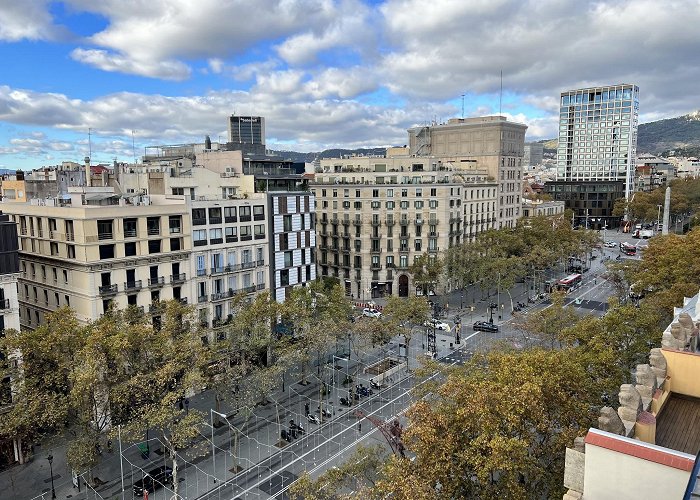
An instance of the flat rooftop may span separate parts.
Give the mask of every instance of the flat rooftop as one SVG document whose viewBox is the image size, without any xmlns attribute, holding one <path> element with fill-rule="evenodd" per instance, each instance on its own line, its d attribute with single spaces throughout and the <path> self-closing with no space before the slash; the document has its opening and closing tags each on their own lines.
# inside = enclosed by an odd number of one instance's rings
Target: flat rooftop
<svg viewBox="0 0 700 500">
<path fill-rule="evenodd" d="M 700 399 L 683 395 L 671 394 L 670 398 L 666 403 L 657 419 L 656 436 L 656 444 L 660 446 L 694 455 L 700 451 Z"/>
</svg>

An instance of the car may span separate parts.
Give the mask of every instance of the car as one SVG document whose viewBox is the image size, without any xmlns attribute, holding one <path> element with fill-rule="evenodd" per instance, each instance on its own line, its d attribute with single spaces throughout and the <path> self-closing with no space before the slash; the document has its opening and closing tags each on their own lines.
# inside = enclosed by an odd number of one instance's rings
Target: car
<svg viewBox="0 0 700 500">
<path fill-rule="evenodd" d="M 161 466 L 144 474 L 144 477 L 133 484 L 134 495 L 139 496 L 143 496 L 145 490 L 152 494 L 157 489 L 161 488 L 166 485 L 173 486 L 173 470 L 169 467 Z"/>
<path fill-rule="evenodd" d="M 435 328 L 436 330 L 440 330 L 449 332 L 450 330 L 450 326 L 446 323 L 437 319 L 433 318 L 428 320 L 424 323 L 424 326 L 431 328 Z"/>
<path fill-rule="evenodd" d="M 362 316 L 374 318 L 380 318 L 381 316 L 381 312 L 375 309 L 368 308 L 364 308 L 362 314 Z"/>
<path fill-rule="evenodd" d="M 483 321 L 478 321 L 474 323 L 473 328 L 474 331 L 499 332 L 499 326 L 489 322 Z"/>
</svg>

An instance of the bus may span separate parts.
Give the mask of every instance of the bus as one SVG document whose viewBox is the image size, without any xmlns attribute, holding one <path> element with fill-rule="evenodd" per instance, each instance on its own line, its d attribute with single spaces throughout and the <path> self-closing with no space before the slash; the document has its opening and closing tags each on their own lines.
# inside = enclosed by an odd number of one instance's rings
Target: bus
<svg viewBox="0 0 700 500">
<path fill-rule="evenodd" d="M 567 293 L 578 288 L 582 282 L 582 274 L 572 274 L 558 281 L 555 286 L 557 290 L 563 291 Z"/>
<path fill-rule="evenodd" d="M 637 247 L 626 242 L 621 242 L 620 245 L 620 252 L 626 255 L 631 256 L 635 256 L 637 252 Z"/>
</svg>

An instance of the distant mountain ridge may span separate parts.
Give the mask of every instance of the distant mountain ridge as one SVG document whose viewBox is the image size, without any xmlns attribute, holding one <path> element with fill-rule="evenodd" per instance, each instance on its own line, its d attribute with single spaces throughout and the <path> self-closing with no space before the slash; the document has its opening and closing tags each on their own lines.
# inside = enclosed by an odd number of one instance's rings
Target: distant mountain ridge
<svg viewBox="0 0 700 500">
<path fill-rule="evenodd" d="M 639 125 L 637 148 L 638 153 L 647 153 L 666 156 L 673 151 L 676 155 L 687 156 L 700 156 L 700 110 L 682 116 L 645 123 Z M 555 152 L 557 148 L 557 138 L 536 141 L 543 144 L 545 151 Z"/>
<path fill-rule="evenodd" d="M 638 153 L 648 153 L 667 156 L 673 150 L 676 155 L 691 156 L 700 156 L 700 110 L 682 116 L 640 124 L 638 130 L 638 142 L 637 149 Z M 346 149 L 337 148 L 316 152 L 273 151 L 273 153 L 287 159 L 297 162 L 311 162 L 316 159 L 337 158 L 349 155 L 384 155 L 387 147 L 376 147 L 374 148 Z M 554 138 L 536 141 L 543 144 L 544 151 L 550 153 L 556 153 L 558 139 Z"/>
</svg>

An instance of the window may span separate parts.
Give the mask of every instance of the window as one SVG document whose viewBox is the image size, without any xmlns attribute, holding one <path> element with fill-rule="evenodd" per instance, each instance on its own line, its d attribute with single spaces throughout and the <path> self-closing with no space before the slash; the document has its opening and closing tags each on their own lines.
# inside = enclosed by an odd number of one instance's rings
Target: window
<svg viewBox="0 0 700 500">
<path fill-rule="evenodd" d="M 113 239 L 113 222 L 112 218 L 107 220 L 97 220 L 98 236 L 99 240 Z"/>
<path fill-rule="evenodd" d="M 209 232 L 210 244 L 218 244 L 223 243 L 223 230 L 220 228 L 213 228 L 215 229 L 210 229 Z"/>
<path fill-rule="evenodd" d="M 237 227 L 233 226 L 229 227 L 225 227 L 225 234 L 226 242 L 234 242 L 238 241 Z"/>
<path fill-rule="evenodd" d="M 265 228 L 264 224 L 258 224 L 254 226 L 254 235 L 255 239 L 263 239 L 265 236 Z"/>
<path fill-rule="evenodd" d="M 264 261 L 264 251 L 263 247 L 259 247 L 256 249 L 257 259 L 258 263 L 263 263 Z"/>
<path fill-rule="evenodd" d="M 137 218 L 126 218 L 123 220 L 124 236 L 128 238 L 137 236 Z"/>
<path fill-rule="evenodd" d="M 251 230 L 250 226 L 241 226 L 240 229 L 240 237 L 242 241 L 250 240 L 252 239 Z"/>
<path fill-rule="evenodd" d="M 129 242 L 124 244 L 124 248 L 125 256 L 134 256 L 137 254 L 136 247 L 136 242 Z"/>
<path fill-rule="evenodd" d="M 67 257 L 71 259 L 75 259 L 76 258 L 75 245 L 69 244 L 67 244 Z"/>
<path fill-rule="evenodd" d="M 52 242 L 50 244 L 50 251 L 51 255 L 55 255 L 53 256 L 59 255 L 59 250 L 58 243 Z M 101 245 L 100 249 L 102 247 Z"/>
<path fill-rule="evenodd" d="M 264 220 L 264 206 L 262 205 L 255 205 L 253 208 L 253 219 L 257 221 Z"/>
<path fill-rule="evenodd" d="M 251 207 L 249 206 L 241 206 L 239 209 L 239 213 L 240 221 L 242 222 L 246 222 L 251 221 Z"/>
<path fill-rule="evenodd" d="M 399 266 L 403 268 L 407 268 L 408 266 L 408 256 L 406 255 L 400 255 L 400 261 Z"/>
<path fill-rule="evenodd" d="M 160 217 L 147 217 L 147 235 L 160 235 Z"/>
<path fill-rule="evenodd" d="M 422 209 L 423 207 L 423 201 L 416 200 L 414 203 L 414 208 L 418 209 Z"/>
<path fill-rule="evenodd" d="M 170 238 L 170 250 L 173 251 L 178 251 L 182 249 L 182 243 L 181 238 Z"/>
<path fill-rule="evenodd" d="M 182 230 L 182 225 L 181 216 L 170 216 L 169 219 L 169 230 L 170 234 L 180 234 Z"/>
<path fill-rule="evenodd" d="M 237 222 L 237 212 L 236 207 L 225 207 L 224 210 L 224 221 L 228 223 L 231 222 Z"/>
<path fill-rule="evenodd" d="M 206 274 L 205 261 L 205 256 L 203 255 L 197 255 L 195 261 L 196 259 L 196 272 L 197 276 L 202 276 Z"/>
<path fill-rule="evenodd" d="M 63 279 L 65 284 L 68 284 L 68 272 L 67 270 L 63 270 Z"/>
<path fill-rule="evenodd" d="M 159 253 L 162 251 L 161 248 L 161 240 L 157 239 L 159 240 L 149 240 L 148 243 L 149 254 Z"/>
<path fill-rule="evenodd" d="M 390 198 L 394 196 L 394 194 L 393 189 L 387 189 L 386 194 L 386 196 Z"/>
<path fill-rule="evenodd" d="M 429 203 L 429 208 L 434 209 L 438 207 L 438 201 L 436 200 L 430 200 Z"/>
<path fill-rule="evenodd" d="M 409 202 L 407 201 L 401 201 L 400 204 L 400 208 L 405 210 L 409 208 Z"/>
<path fill-rule="evenodd" d="M 193 245 L 196 246 L 203 246 L 207 244 L 207 234 L 206 230 L 202 229 L 203 230 L 194 230 L 192 231 L 193 241 Z"/>
<path fill-rule="evenodd" d="M 196 226 L 199 225 L 206 225 L 206 209 L 202 208 L 192 208 L 192 224 Z"/>
<path fill-rule="evenodd" d="M 280 271 L 280 286 L 288 286 L 289 284 L 289 270 L 285 269 Z"/>
<path fill-rule="evenodd" d="M 108 244 L 106 245 L 99 245 L 99 255 L 100 259 L 111 259 L 115 257 L 115 244 Z M 52 254 L 53 256 L 53 251 Z"/>
<path fill-rule="evenodd" d="M 393 201 L 387 201 L 386 204 L 386 208 L 390 210 L 393 210 L 395 207 L 395 202 Z"/>
<path fill-rule="evenodd" d="M 293 263 L 293 252 L 291 251 L 285 251 L 284 254 L 284 267 L 292 267 Z"/>
<path fill-rule="evenodd" d="M 209 223 L 212 224 L 220 224 L 222 221 L 221 211 L 221 207 L 213 207 L 209 208 Z"/>
<path fill-rule="evenodd" d="M 422 251 L 422 243 L 421 239 L 415 239 L 415 247 L 414 245 L 415 251 L 420 252 Z"/>
</svg>

